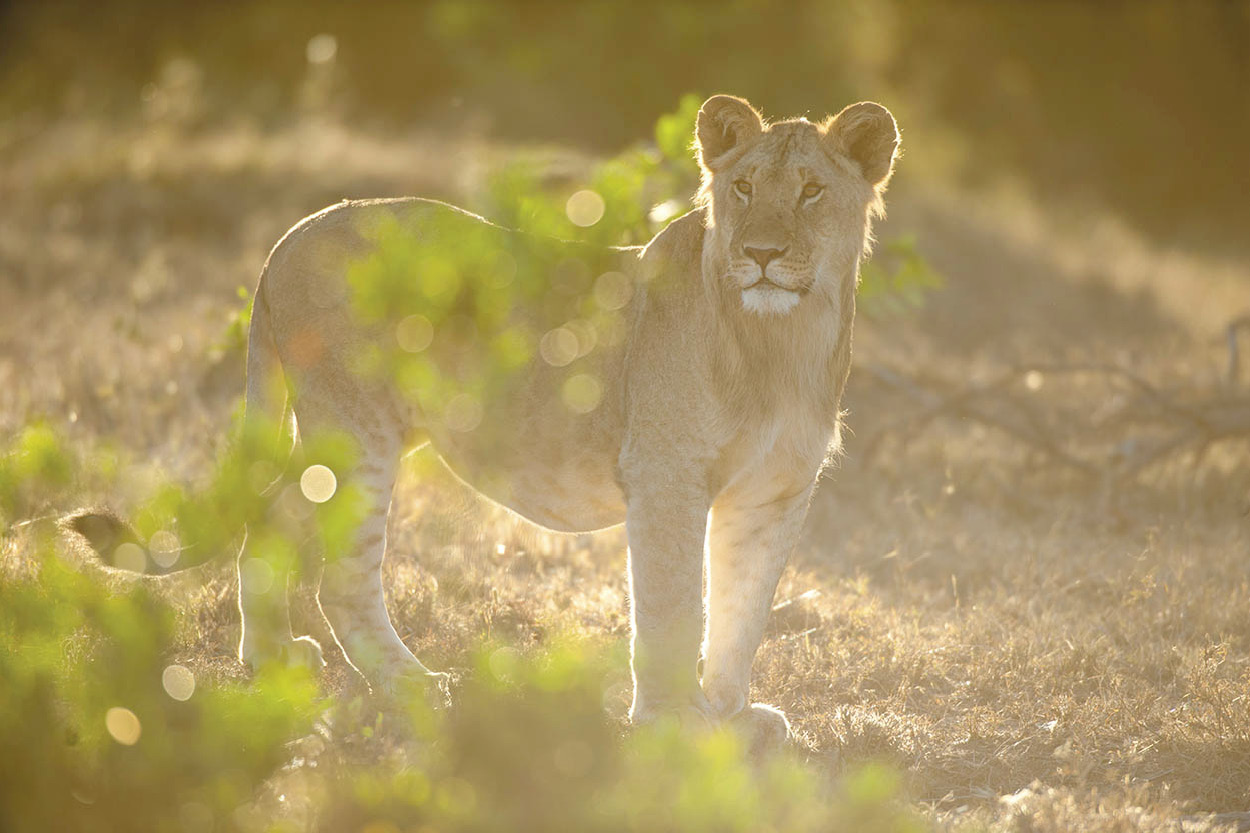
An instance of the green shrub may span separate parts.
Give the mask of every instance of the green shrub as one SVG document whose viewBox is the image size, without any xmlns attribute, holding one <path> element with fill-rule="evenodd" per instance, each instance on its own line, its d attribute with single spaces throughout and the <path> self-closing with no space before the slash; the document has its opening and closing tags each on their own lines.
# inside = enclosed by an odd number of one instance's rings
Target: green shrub
<svg viewBox="0 0 1250 833">
<path fill-rule="evenodd" d="M 908 312 L 922 307 L 928 293 L 938 290 L 944 285 L 941 275 L 936 272 L 920 252 L 914 235 L 905 235 L 883 242 L 877 246 L 873 257 L 862 264 L 858 299 L 861 310 L 873 318 Z"/>
<path fill-rule="evenodd" d="M 442 715 L 416 709 L 409 744 L 418 748 L 421 767 L 338 767 L 323 785 L 319 810 L 320 830 L 555 831 L 823 831 L 839 829 L 904 833 L 920 829 L 916 820 L 901 804 L 897 777 L 883 768 L 861 769 L 835 787 L 790 755 L 754 761 L 745 756 L 738 737 L 726 730 L 693 736 L 668 723 L 629 732 L 606 715 L 603 705 L 607 670 L 624 662 L 623 652 L 598 650 L 583 643 L 558 642 L 543 651 L 525 657 L 507 646 L 491 646 L 478 653 L 471 673 L 456 693 L 454 709 Z"/>
<path fill-rule="evenodd" d="M 250 686 L 210 683 L 171 661 L 173 614 L 141 587 L 118 593 L 66 566 L 44 546 L 32 578 L 0 581 L 0 802 L 0 830 L 135 831 L 234 830 L 236 812 L 287 757 L 285 743 L 309 729 L 316 689 L 306 673 L 270 668 Z"/>
<path fill-rule="evenodd" d="M 63 494 L 72 483 L 73 477 L 72 457 L 59 436 L 47 423 L 41 421 L 29 424 L 12 438 L 6 447 L 0 448 L 0 528 L 5 528 L 37 511 L 41 511 Z"/>
<path fill-rule="evenodd" d="M 879 830 L 911 831 L 916 823 L 899 801 L 897 783 L 887 771 L 866 769 L 837 787 L 791 756 L 751 760 L 730 731 L 691 735 L 668 723 L 630 732 L 605 712 L 607 679 L 627 663 L 622 639 L 598 646 L 558 639 L 527 655 L 499 643 L 478 650 L 449 710 L 435 712 L 422 697 L 379 712 L 374 701 L 348 700 L 334 704 L 329 750 L 295 759 L 293 741 L 310 735 L 315 714 L 325 706 L 307 672 L 278 667 L 263 668 L 250 685 L 218 682 L 202 669 L 173 662 L 175 615 L 141 583 L 119 589 L 60 560 L 47 536 L 33 541 L 26 571 L 6 570 L 0 590 L 0 830 L 184 831 L 288 828 L 282 802 L 257 803 L 267 783 L 307 795 L 309 818 L 322 830 L 544 831 L 562 829 L 613 831 Z M 290 558 L 297 539 L 255 512 L 256 484 L 242 475 L 244 454 L 262 456 L 267 447 L 243 438 L 223 461 L 215 479 L 198 491 L 168 490 L 140 514 L 159 531 L 245 520 L 261 538 L 260 557 Z M 6 488 L 19 495 L 50 482 L 73 483 L 81 465 L 51 430 L 34 426 L 16 444 L 26 451 L 6 468 Z M 335 511 L 335 496 L 317 522 L 327 549 L 355 523 L 350 498 Z M 351 448 L 313 445 L 305 458 L 347 468 Z"/>
</svg>

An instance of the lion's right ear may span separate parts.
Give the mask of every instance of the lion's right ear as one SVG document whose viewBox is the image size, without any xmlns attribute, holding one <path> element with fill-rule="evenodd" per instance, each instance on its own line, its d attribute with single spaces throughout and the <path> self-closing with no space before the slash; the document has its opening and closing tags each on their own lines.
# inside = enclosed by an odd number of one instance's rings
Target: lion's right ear
<svg viewBox="0 0 1250 833">
<path fill-rule="evenodd" d="M 709 171 L 715 171 L 730 152 L 741 147 L 762 133 L 764 126 L 759 114 L 743 99 L 727 95 L 715 95 L 704 102 L 697 116 L 696 129 L 696 145 L 700 164 Z"/>
</svg>

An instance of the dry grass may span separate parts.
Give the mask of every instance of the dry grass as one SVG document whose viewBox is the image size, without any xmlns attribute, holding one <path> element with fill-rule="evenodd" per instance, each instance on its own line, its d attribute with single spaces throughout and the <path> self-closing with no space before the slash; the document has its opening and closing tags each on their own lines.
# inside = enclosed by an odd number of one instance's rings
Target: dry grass
<svg viewBox="0 0 1250 833">
<path fill-rule="evenodd" d="M 904 772 L 909 794 L 943 827 L 1028 831 L 1151 830 L 1208 829 L 1250 809 L 1250 525 L 1246 515 L 1250 481 L 1244 449 L 1219 449 L 1201 469 L 1181 463 L 1112 495 L 1100 484 L 1075 481 L 982 427 L 940 422 L 920 437 L 895 437 L 872 468 L 859 465 L 853 436 L 846 461 L 818 493 L 806 537 L 778 592 L 779 609 L 758 659 L 755 696 L 788 709 L 816 765 L 833 773 L 865 760 L 885 760 Z M 130 463 L 120 494 L 83 493 L 81 500 L 125 506 L 141 497 L 156 476 L 194 477 L 208 470 L 241 390 L 241 356 L 219 344 L 240 285 L 250 286 L 270 244 L 299 217 L 341 197 L 415 192 L 468 200 L 499 151 L 469 137 L 365 136 L 331 124 L 304 123 L 266 133 L 242 125 L 185 136 L 168 127 L 70 124 L 27 135 L 0 135 L 0 275 L 0 432 L 43 415 L 83 445 L 115 444 Z M 1002 197 L 982 197 L 966 212 L 951 194 L 910 187 L 904 165 L 892 201 L 892 229 L 914 231 L 949 286 L 914 317 L 859 323 L 857 357 L 975 377 L 1014 359 L 1108 358 L 1154 378 L 1214 379 L 1219 370 L 1218 328 L 1243 304 L 1250 266 L 1155 249 L 1106 220 L 1058 221 Z M 563 538 L 529 529 L 473 497 L 418 456 L 397 495 L 389 578 L 391 612 L 402 635 L 431 666 L 455 669 L 484 637 L 530 647 L 566 630 L 621 641 L 627 632 L 622 533 Z M 219 562 L 168 583 L 184 615 L 183 661 L 209 676 L 239 674 L 231 659 L 237 627 L 229 566 Z M 851 427 L 863 436 L 908 404 L 855 377 L 849 397 Z M 341 657 L 331 656 L 330 686 L 352 686 Z M 624 666 L 608 709 L 624 710 L 628 674 Z M 26 553 L 10 538 L 6 569 Z M 1082 395 L 1045 387 L 1038 396 Z"/>
</svg>

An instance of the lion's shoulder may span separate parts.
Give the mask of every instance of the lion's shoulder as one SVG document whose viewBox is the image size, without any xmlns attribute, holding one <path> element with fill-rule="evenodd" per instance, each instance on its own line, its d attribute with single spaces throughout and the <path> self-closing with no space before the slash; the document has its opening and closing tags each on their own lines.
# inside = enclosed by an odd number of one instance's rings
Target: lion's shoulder
<svg viewBox="0 0 1250 833">
<path fill-rule="evenodd" d="M 672 221 L 647 244 L 640 254 L 641 264 L 641 276 L 645 285 L 657 287 L 675 284 L 697 284 L 699 279 L 704 241 L 705 222 L 703 209 L 696 209 Z"/>
</svg>

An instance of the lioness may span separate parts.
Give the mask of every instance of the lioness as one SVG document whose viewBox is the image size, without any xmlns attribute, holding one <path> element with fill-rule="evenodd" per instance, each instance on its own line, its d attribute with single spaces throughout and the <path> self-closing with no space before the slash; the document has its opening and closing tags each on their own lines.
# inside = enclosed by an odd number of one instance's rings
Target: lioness
<svg viewBox="0 0 1250 833">
<path fill-rule="evenodd" d="M 840 401 L 849 368 L 858 269 L 900 141 L 893 116 L 877 103 L 857 103 L 818 124 L 801 118 L 768 124 L 743 99 L 717 94 L 698 113 L 695 144 L 704 179 L 695 210 L 675 220 L 642 249 L 605 249 L 534 239 L 443 204 L 417 199 L 347 201 L 304 219 L 272 250 L 256 291 L 248 345 L 247 417 L 262 411 L 275 373 L 285 380 L 300 437 L 331 430 L 348 434 L 360 451 L 353 469 L 334 473 L 363 497 L 367 509 L 350 545 L 327 555 L 318 595 L 322 610 L 349 662 L 376 688 L 435 677 L 400 641 L 384 606 L 381 570 L 392 489 L 402 454 L 429 441 L 455 474 L 535 524 L 559 531 L 590 531 L 626 522 L 632 623 L 633 722 L 646 722 L 667 713 L 702 722 L 742 721 L 772 733 L 788 729 L 780 711 L 748 701 L 749 674 L 781 571 L 798 538 L 818 475 L 840 441 Z M 321 664 L 321 649 L 310 637 L 292 638 L 285 607 L 283 575 L 264 575 L 266 588 L 254 588 L 247 541 L 240 556 L 241 660 L 254 665 L 272 658 Z M 83 514 L 72 523 L 99 546 L 108 516 Z M 371 297 L 371 274 L 395 291 Z M 388 365 L 390 355 L 421 359 L 417 365 Z"/>
</svg>

